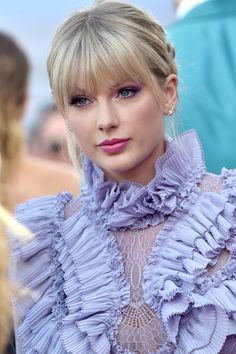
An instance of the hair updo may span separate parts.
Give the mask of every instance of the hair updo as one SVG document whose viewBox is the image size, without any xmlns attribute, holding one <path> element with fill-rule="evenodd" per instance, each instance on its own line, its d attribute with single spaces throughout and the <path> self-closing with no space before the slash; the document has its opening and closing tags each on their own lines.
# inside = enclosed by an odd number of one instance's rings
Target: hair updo
<svg viewBox="0 0 236 354">
<path fill-rule="evenodd" d="M 51 89 L 58 107 L 64 117 L 66 117 L 66 108 L 70 103 L 74 88 L 78 86 L 88 92 L 95 94 L 105 80 L 110 79 L 118 83 L 125 81 L 132 81 L 144 84 L 151 89 L 158 102 L 159 96 L 156 78 L 162 86 L 169 74 L 177 74 L 174 48 L 167 41 L 164 30 L 151 15 L 131 4 L 117 1 L 98 1 L 89 9 L 76 12 L 69 17 L 56 32 L 48 59 L 48 71 Z M 73 133 L 68 130 L 68 145 L 70 156 L 76 167 L 80 168 L 79 151 Z"/>
</svg>

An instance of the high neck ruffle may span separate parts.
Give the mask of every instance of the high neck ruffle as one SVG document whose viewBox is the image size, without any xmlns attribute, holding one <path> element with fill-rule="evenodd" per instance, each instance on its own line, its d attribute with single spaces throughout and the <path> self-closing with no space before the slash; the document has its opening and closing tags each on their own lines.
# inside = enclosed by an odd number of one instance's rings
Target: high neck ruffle
<svg viewBox="0 0 236 354">
<path fill-rule="evenodd" d="M 145 186 L 140 185 L 129 181 L 125 181 L 119 184 L 114 181 L 106 181 L 102 170 L 86 157 L 84 157 L 84 170 L 86 183 L 82 191 L 84 206 L 89 208 L 91 213 L 95 213 L 108 227 L 115 228 L 140 228 L 145 227 L 154 223 L 157 224 L 161 222 L 178 207 L 183 199 L 189 196 L 191 192 L 195 189 L 202 176 L 205 172 L 205 166 L 203 154 L 201 146 L 195 132 L 192 130 L 183 134 L 176 140 L 166 139 L 167 144 L 166 151 L 163 155 L 156 160 L 155 167 L 155 177 Z"/>
</svg>

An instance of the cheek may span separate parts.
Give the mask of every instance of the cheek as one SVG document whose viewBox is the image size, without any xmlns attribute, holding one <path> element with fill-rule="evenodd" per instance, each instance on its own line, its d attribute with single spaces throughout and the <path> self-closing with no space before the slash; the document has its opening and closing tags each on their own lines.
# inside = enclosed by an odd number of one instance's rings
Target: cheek
<svg viewBox="0 0 236 354">
<path fill-rule="evenodd" d="M 160 107 L 152 100 L 148 100 L 145 105 L 143 105 L 137 108 L 133 113 L 133 117 L 135 117 L 135 121 L 136 127 L 139 131 L 150 131 L 151 135 L 157 132 L 157 130 L 161 129 L 163 125 L 163 116 Z"/>
<path fill-rule="evenodd" d="M 79 145 L 80 145 L 80 143 L 85 141 L 88 140 L 90 135 L 91 135 L 91 131 L 92 129 L 90 123 L 89 125 L 89 120 L 84 117 L 80 116 L 80 117 L 72 115 L 68 117 L 68 121 L 69 125 L 73 132 L 76 138 Z"/>
</svg>

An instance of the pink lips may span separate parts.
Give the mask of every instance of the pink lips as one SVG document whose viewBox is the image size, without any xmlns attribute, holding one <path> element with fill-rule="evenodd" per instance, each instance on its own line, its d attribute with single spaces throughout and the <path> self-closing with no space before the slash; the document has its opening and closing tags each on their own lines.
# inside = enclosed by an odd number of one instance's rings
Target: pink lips
<svg viewBox="0 0 236 354">
<path fill-rule="evenodd" d="M 109 154 L 112 154 L 121 152 L 128 144 L 130 139 L 126 139 L 114 138 L 110 140 L 105 140 L 101 143 L 99 145 L 100 148 L 105 152 Z"/>
</svg>

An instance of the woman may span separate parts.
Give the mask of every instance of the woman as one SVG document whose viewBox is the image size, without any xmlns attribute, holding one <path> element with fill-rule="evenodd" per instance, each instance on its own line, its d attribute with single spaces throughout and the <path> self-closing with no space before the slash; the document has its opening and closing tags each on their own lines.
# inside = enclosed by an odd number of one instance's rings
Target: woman
<svg viewBox="0 0 236 354">
<path fill-rule="evenodd" d="M 15 278 L 34 291 L 34 297 L 16 302 L 17 315 L 16 332 L 19 353 L 202 353 L 233 353 L 236 338 L 235 313 L 236 309 L 235 254 L 235 172 L 223 170 L 221 177 L 206 174 L 202 149 L 193 130 L 174 140 L 165 136 L 163 117 L 172 115 L 176 108 L 177 94 L 177 75 L 173 48 L 167 43 L 163 29 L 146 13 L 129 4 L 113 1 L 100 1 L 89 9 L 75 13 L 61 26 L 55 36 L 48 61 L 48 68 L 51 86 L 58 106 L 64 117 L 69 133 L 70 152 L 76 166 L 83 166 L 85 183 L 80 197 L 74 198 L 68 193 L 34 200 L 18 207 L 18 219 L 31 229 L 36 236 L 30 247 L 14 247 L 18 271 Z"/>
<path fill-rule="evenodd" d="M 79 181 L 72 170 L 64 164 L 48 162 L 41 159 L 30 156 L 26 151 L 24 135 L 21 124 L 21 120 L 27 103 L 29 70 L 29 63 L 26 54 L 14 39 L 5 33 L 0 33 L 0 151 L 2 163 L 2 168 L 0 172 L 0 193 L 3 205 L 9 209 L 14 210 L 16 204 L 21 203 L 31 198 L 58 192 L 66 188 L 76 195 L 79 191 Z"/>
<path fill-rule="evenodd" d="M 55 163 L 49 163 L 37 158 L 31 157 L 26 151 L 23 132 L 21 125 L 21 118 L 23 114 L 27 99 L 29 68 L 29 64 L 27 56 L 15 40 L 5 33 L 0 33 L 0 160 L 1 164 L 0 169 L 0 204 L 12 212 L 16 205 L 31 198 L 58 192 L 63 189 L 68 189 L 73 193 L 78 193 L 79 189 L 79 183 L 78 179 L 72 171 L 62 164 Z M 6 276 L 6 269 L 8 262 L 8 250 L 3 230 L 0 230 L 0 313 L 0 338 L 0 353 L 2 354 L 7 338 L 8 338 L 10 313 L 10 300 L 11 288 Z M 11 340 L 7 349 L 7 353 L 15 353 L 13 340 Z"/>
</svg>

